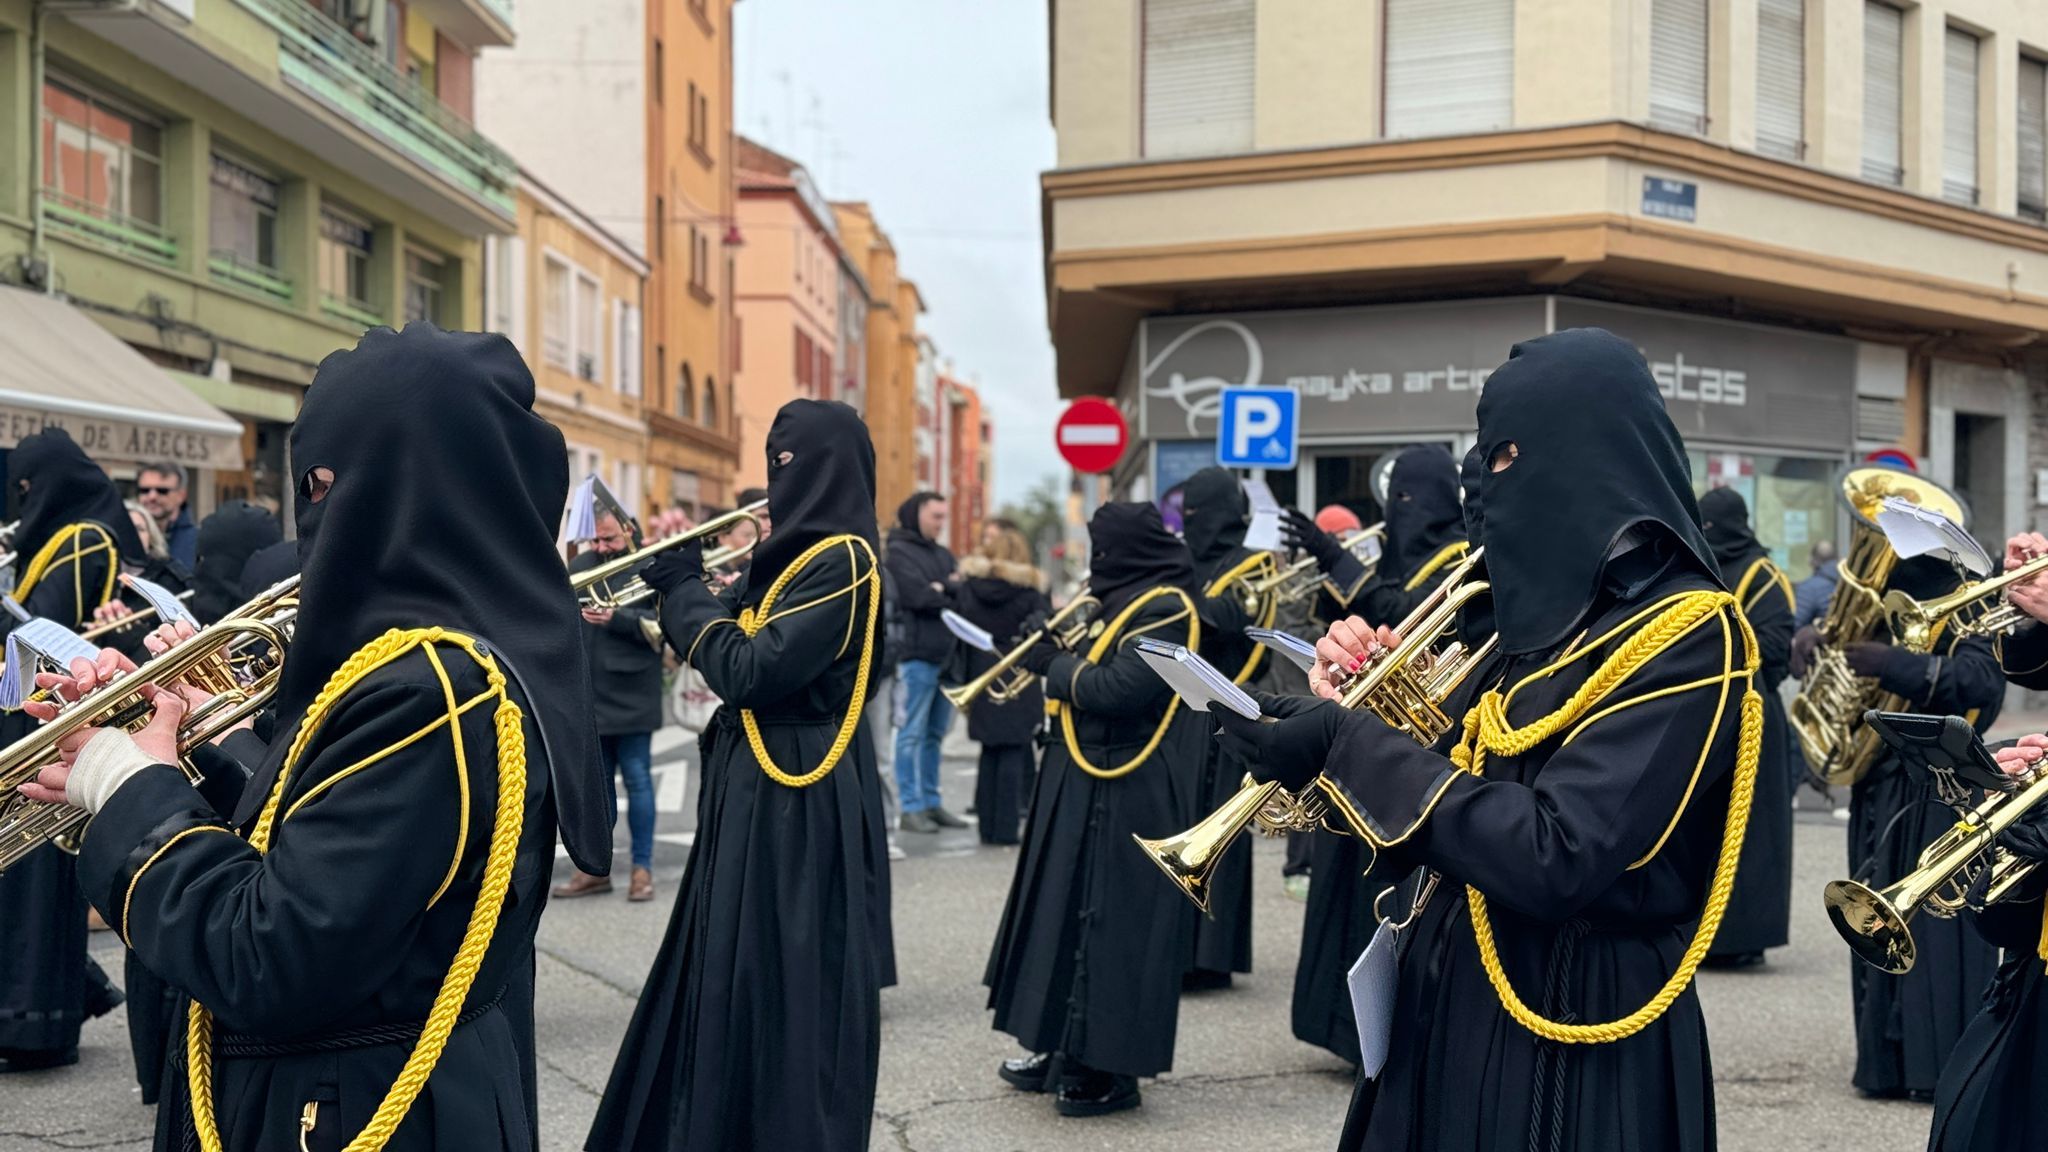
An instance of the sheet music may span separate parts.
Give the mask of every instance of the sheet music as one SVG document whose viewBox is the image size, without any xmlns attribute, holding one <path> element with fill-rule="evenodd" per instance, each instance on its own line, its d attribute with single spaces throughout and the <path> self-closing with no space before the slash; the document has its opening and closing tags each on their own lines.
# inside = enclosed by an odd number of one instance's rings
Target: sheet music
<svg viewBox="0 0 2048 1152">
<path fill-rule="evenodd" d="M 0 710 L 15 711 L 35 692 L 34 676 L 37 671 L 68 669 L 73 660 L 81 658 L 91 661 L 97 657 L 98 649 L 69 628 L 49 619 L 35 618 L 18 626 L 7 638 L 5 673 L 0 675 Z"/>
<path fill-rule="evenodd" d="M 1210 712 L 1212 704 L 1219 704 L 1247 719 L 1257 720 L 1261 713 L 1256 701 L 1240 687 L 1206 660 L 1183 646 L 1141 637 L 1136 643 L 1136 650 L 1149 666 L 1169 684 L 1189 707 L 1197 711 Z"/>
<path fill-rule="evenodd" d="M 1317 658 L 1314 645 L 1289 633 L 1273 629 L 1246 627 L 1243 634 L 1258 643 L 1282 655 L 1304 672 L 1312 671 Z"/>
<path fill-rule="evenodd" d="M 573 489 L 568 503 L 563 533 L 567 540 L 577 542 L 592 540 L 597 535 L 595 523 L 597 516 L 595 487 L 599 482 L 595 474 L 588 476 Z"/>
<path fill-rule="evenodd" d="M 1280 524 L 1282 517 L 1281 507 L 1263 478 L 1255 478 L 1241 482 L 1250 502 L 1252 516 L 1244 540 L 1244 547 L 1254 551 L 1278 551 L 1281 546 Z"/>
<path fill-rule="evenodd" d="M 179 595 L 158 584 L 137 576 L 128 575 L 123 578 L 126 585 L 137 592 L 151 608 L 155 609 L 160 620 L 165 623 L 186 622 L 198 627 L 199 623 Z"/>
<path fill-rule="evenodd" d="M 968 620 L 953 610 L 947 609 L 941 613 L 943 623 L 954 636 L 970 647 L 982 652 L 995 653 L 997 648 L 992 634 Z"/>
<path fill-rule="evenodd" d="M 1875 518 L 1893 548 L 1901 558 L 1910 558 L 1933 552 L 1945 553 L 1979 577 L 1989 576 L 1994 570 L 1993 560 L 1970 534 L 1943 514 L 1894 496 L 1885 498 Z"/>
</svg>

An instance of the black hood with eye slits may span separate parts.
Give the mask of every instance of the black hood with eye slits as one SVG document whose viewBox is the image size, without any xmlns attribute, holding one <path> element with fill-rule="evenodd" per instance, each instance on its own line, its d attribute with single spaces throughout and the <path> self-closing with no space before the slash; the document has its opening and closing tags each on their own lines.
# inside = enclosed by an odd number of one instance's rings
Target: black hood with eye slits
<svg viewBox="0 0 2048 1152">
<path fill-rule="evenodd" d="M 767 490 L 773 531 L 753 552 L 741 603 L 757 605 L 778 577 L 808 549 L 823 540 L 848 533 L 859 537 L 879 552 L 878 528 L 875 510 L 875 453 L 868 429 L 856 410 L 840 402 L 801 399 L 788 402 L 778 412 L 766 439 L 769 479 Z M 792 457 L 786 465 L 778 461 L 785 451 Z"/>
<path fill-rule="evenodd" d="M 1460 501 L 1458 465 L 1442 447 L 1427 445 L 1408 449 L 1399 454 L 1390 472 L 1386 513 L 1388 575 L 1405 582 L 1443 548 L 1464 538 L 1464 516 Z"/>
<path fill-rule="evenodd" d="M 142 565 L 148 556 L 113 482 L 62 427 L 52 425 L 20 439 L 6 461 L 9 482 L 28 481 L 28 492 L 21 498 L 19 523 L 11 546 L 18 554 L 17 571 L 25 569 L 29 560 L 66 525 L 83 522 L 97 523 L 110 532 L 122 561 Z"/>
</svg>

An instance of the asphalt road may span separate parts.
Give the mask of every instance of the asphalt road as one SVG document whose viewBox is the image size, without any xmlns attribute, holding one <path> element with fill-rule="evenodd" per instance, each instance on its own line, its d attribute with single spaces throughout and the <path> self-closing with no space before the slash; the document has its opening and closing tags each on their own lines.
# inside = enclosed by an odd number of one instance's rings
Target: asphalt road
<svg viewBox="0 0 2048 1152">
<path fill-rule="evenodd" d="M 1183 1000 L 1175 1072 L 1145 1086 L 1142 1110 L 1097 1120 L 1062 1120 L 1043 1097 L 1013 1092 L 994 1078 L 994 1065 L 1019 1049 L 990 1028 L 979 978 L 1016 856 L 1013 849 L 981 849 L 969 831 L 904 838 L 912 858 L 896 864 L 894 912 L 902 985 L 883 993 L 884 1031 L 873 1147 L 879 1152 L 1006 1152 L 1025 1149 L 1160 1150 L 1179 1152 L 1255 1147 L 1263 1152 L 1324 1151 L 1334 1143 L 1350 1088 L 1349 1068 L 1288 1034 L 1288 1003 L 1302 911 L 1280 889 L 1278 845 L 1258 848 L 1257 971 L 1233 988 Z M 1722 1149 L 1750 1152 L 1853 1149 L 1857 1152 L 1907 1152 L 1925 1147 L 1928 1107 L 1863 1101 L 1850 1089 L 1849 958 L 1819 908 L 1819 888 L 1842 872 L 1843 824 L 1818 811 L 1798 817 L 1794 940 L 1759 971 L 1702 974 L 1701 983 L 1711 1029 Z M 544 1148 L 579 1149 L 641 983 L 662 935 L 688 850 L 692 794 L 684 785 L 689 749 L 677 733 L 658 739 L 659 899 L 631 905 L 619 894 L 551 905 L 540 934 L 539 1007 Z M 0 1079 L 0 1150 L 146 1149 L 152 1121 L 134 1088 L 121 1012 L 87 1026 L 82 1063 L 69 1070 Z M 972 793 L 972 762 L 948 760 L 944 790 L 957 811 Z M 110 973 L 120 976 L 118 942 L 101 932 L 93 950 Z M 1161 882 L 1134 854 L 1131 882 Z"/>
</svg>

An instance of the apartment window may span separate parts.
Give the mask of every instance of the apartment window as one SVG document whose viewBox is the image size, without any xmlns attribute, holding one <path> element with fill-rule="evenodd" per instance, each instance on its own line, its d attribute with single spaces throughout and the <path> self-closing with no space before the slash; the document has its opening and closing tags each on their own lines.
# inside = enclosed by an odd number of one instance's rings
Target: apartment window
<svg viewBox="0 0 2048 1152">
<path fill-rule="evenodd" d="M 515 235 L 492 237 L 486 244 L 486 279 L 489 286 L 487 303 L 491 330 L 505 335 L 524 352 L 526 348 L 525 324 L 526 320 L 525 238 Z"/>
<path fill-rule="evenodd" d="M 1980 44 L 1977 36 L 1952 26 L 1946 30 L 1943 106 L 1942 194 L 1946 200 L 1973 206 L 1978 198 L 1978 108 Z"/>
<path fill-rule="evenodd" d="M 252 166 L 214 152 L 211 159 L 209 216 L 210 254 L 214 261 L 225 263 L 232 270 L 244 270 L 275 276 L 278 263 L 276 242 L 280 184 Z"/>
<path fill-rule="evenodd" d="M 803 397 L 816 398 L 815 384 L 812 378 L 812 360 L 809 337 L 803 331 L 797 331 L 794 335 L 794 367 L 797 392 Z"/>
<path fill-rule="evenodd" d="M 1501 130 L 1512 126 L 1514 0 L 1385 0 L 1385 133 L 1390 137 L 1417 137 Z"/>
<path fill-rule="evenodd" d="M 575 372 L 580 379 L 593 382 L 600 379 L 602 366 L 602 346 L 599 335 L 602 324 L 602 296 L 600 284 L 592 277 L 579 273 L 576 278 L 575 291 Z"/>
<path fill-rule="evenodd" d="M 1708 0 L 1651 0 L 1650 121 L 1653 126 L 1678 133 L 1703 134 L 1707 127 L 1708 85 Z"/>
<path fill-rule="evenodd" d="M 543 352 L 547 363 L 566 370 L 571 367 L 572 326 L 573 322 L 572 271 L 565 262 L 551 256 L 546 259 L 544 274 Z"/>
<path fill-rule="evenodd" d="M 685 361 L 680 368 L 677 413 L 686 419 L 694 417 L 697 410 L 697 399 L 695 383 L 689 363 Z"/>
<path fill-rule="evenodd" d="M 369 298 L 370 266 L 374 240 L 374 229 L 367 221 L 336 206 L 322 205 L 318 259 L 318 279 L 324 302 L 328 307 L 340 307 L 374 319 L 375 313 Z"/>
<path fill-rule="evenodd" d="M 44 189 L 60 207 L 158 238 L 163 220 L 161 124 L 71 81 L 52 78 L 44 84 Z"/>
<path fill-rule="evenodd" d="M 406 293 L 404 316 L 407 322 L 440 323 L 444 289 L 445 258 L 439 255 L 408 247 L 405 257 Z"/>
<path fill-rule="evenodd" d="M 616 339 L 616 368 L 618 389 L 621 394 L 636 397 L 641 395 L 641 315 L 639 307 L 621 300 L 614 304 Z"/>
<path fill-rule="evenodd" d="M 1866 179 L 1893 185 L 1902 184 L 1903 72 L 1903 12 L 1877 0 L 1865 0 L 1864 19 L 1862 174 Z"/>
<path fill-rule="evenodd" d="M 702 400 L 702 422 L 707 428 L 718 428 L 718 412 L 717 387 L 715 379 L 707 375 Z"/>
<path fill-rule="evenodd" d="M 2019 61 L 2017 110 L 2018 128 L 2017 166 L 2018 170 L 2018 211 L 2020 215 L 2039 221 L 2048 221 L 2048 64 L 2039 59 L 2023 57 Z"/>
<path fill-rule="evenodd" d="M 654 377 L 657 393 L 654 399 L 656 408 L 665 410 L 668 398 L 666 392 L 667 385 L 666 362 L 666 345 L 658 343 L 656 349 L 656 372 Z"/>
<path fill-rule="evenodd" d="M 688 118 L 687 125 L 687 142 L 694 149 L 703 149 L 704 143 L 699 114 L 701 95 L 697 84 L 693 81 L 688 84 L 686 113 Z"/>
<path fill-rule="evenodd" d="M 652 45 L 653 77 L 653 88 L 654 102 L 658 105 L 664 104 L 665 72 L 665 51 L 661 38 L 655 38 Z"/>
<path fill-rule="evenodd" d="M 383 23 L 379 50 L 387 65 L 395 71 L 404 72 L 404 54 L 405 4 L 400 0 L 385 0 L 383 7 Z"/>
<path fill-rule="evenodd" d="M 654 214 L 652 243 L 657 260 L 665 258 L 665 239 L 667 219 L 664 196 L 656 195 L 654 203 Z"/>
<path fill-rule="evenodd" d="M 1145 0 L 1143 7 L 1142 114 L 1142 153 L 1148 157 L 1218 154 L 1249 151 L 1254 143 L 1255 0 Z"/>
<path fill-rule="evenodd" d="M 692 143 L 702 158 L 708 160 L 709 152 L 708 108 L 708 93 L 699 89 L 695 94 L 691 111 Z"/>
<path fill-rule="evenodd" d="M 1805 0 L 1759 0 L 1756 129 L 1758 152 L 1789 160 L 1801 160 L 1804 155 L 1804 111 L 1805 55 L 1804 28 Z"/>
</svg>

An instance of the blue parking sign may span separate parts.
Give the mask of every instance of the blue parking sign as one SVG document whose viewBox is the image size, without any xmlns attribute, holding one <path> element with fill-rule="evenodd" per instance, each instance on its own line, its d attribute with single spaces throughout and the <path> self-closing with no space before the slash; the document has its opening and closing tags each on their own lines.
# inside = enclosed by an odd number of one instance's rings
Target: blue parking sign
<svg viewBox="0 0 2048 1152">
<path fill-rule="evenodd" d="M 1221 393 L 1221 409 L 1217 445 L 1217 463 L 1224 467 L 1286 470 L 1296 467 L 1298 452 L 1298 418 L 1299 394 L 1290 387 L 1225 387 Z"/>
</svg>

